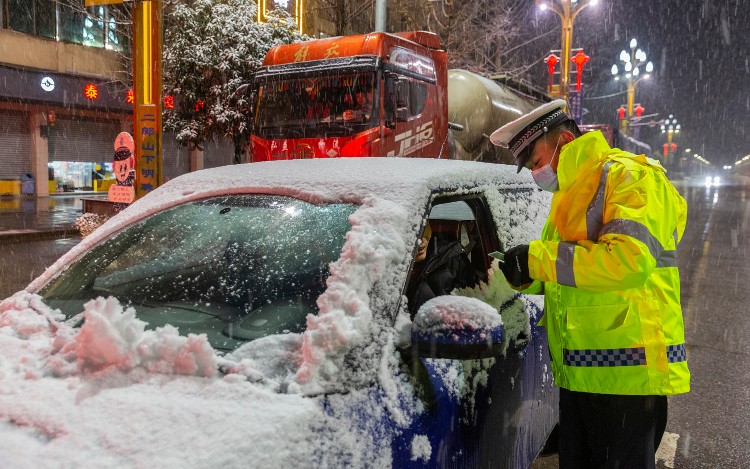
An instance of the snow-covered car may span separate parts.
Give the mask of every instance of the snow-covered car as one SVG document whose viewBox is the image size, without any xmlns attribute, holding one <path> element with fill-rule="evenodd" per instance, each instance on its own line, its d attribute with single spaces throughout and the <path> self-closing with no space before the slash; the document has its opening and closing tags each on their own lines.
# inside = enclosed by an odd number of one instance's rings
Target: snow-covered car
<svg viewBox="0 0 750 469">
<path fill-rule="evenodd" d="M 109 220 L 20 292 L 0 303 L 0 459 L 10 467 L 530 467 L 556 423 L 558 394 L 551 381 L 545 332 L 537 326 L 543 299 L 511 290 L 490 253 L 538 238 L 548 210 L 550 195 L 538 190 L 528 175 L 516 175 L 515 167 L 472 162 L 420 159 L 370 158 L 280 161 L 223 167 L 191 173 L 174 179 Z M 432 267 L 425 265 L 448 248 L 462 266 L 449 293 L 413 306 L 409 295 Z M 431 232 L 426 261 L 416 261 L 425 231 Z"/>
</svg>

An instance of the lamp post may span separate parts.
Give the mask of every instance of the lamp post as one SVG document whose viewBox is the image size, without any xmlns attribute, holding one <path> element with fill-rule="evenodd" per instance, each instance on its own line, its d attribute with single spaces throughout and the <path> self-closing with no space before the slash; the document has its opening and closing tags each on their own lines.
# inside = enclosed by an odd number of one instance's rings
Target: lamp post
<svg viewBox="0 0 750 469">
<path fill-rule="evenodd" d="M 667 134 L 667 142 L 664 153 L 667 163 L 671 162 L 674 164 L 671 157 L 676 149 L 676 144 L 673 144 L 673 136 L 680 132 L 681 127 L 676 118 L 671 114 L 670 114 L 668 118 L 664 120 L 664 122 L 661 126 L 661 132 Z"/>
<path fill-rule="evenodd" d="M 561 52 L 561 79 L 559 96 L 567 101 L 569 92 L 571 53 L 572 42 L 573 24 L 576 17 L 583 9 L 590 5 L 595 5 L 599 0 L 535 0 L 535 3 L 540 10 L 552 10 L 560 17 L 562 25 Z"/>
<path fill-rule="evenodd" d="M 625 50 L 621 50 L 619 58 L 622 63 L 622 73 L 616 64 L 612 65 L 611 72 L 616 81 L 625 81 L 627 88 L 627 117 L 632 119 L 635 92 L 636 86 L 641 80 L 649 78 L 653 70 L 653 63 L 647 60 L 646 53 L 641 49 L 637 49 L 637 41 L 633 38 L 630 42 L 630 53 Z M 623 118 L 621 125 L 625 131 L 626 122 Z M 645 63 L 645 73 L 641 73 L 641 68 Z"/>
</svg>

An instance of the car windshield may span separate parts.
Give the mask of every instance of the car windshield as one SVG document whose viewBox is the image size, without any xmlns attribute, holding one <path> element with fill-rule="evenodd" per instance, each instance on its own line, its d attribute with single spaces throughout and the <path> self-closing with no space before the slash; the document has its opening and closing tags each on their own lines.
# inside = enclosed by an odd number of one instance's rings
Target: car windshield
<svg viewBox="0 0 750 469">
<path fill-rule="evenodd" d="M 179 328 L 181 334 L 206 333 L 213 348 L 226 351 L 235 349 L 242 343 L 270 335 L 304 332 L 307 313 L 317 314 L 316 298 L 324 291 L 329 264 L 338 258 L 350 226 L 348 219 L 357 206 L 346 204 L 315 205 L 288 197 L 261 195 L 240 195 L 219 197 L 184 204 L 156 214 L 119 232 L 96 246 L 43 289 L 40 294 L 51 307 L 60 309 L 67 317 L 72 318 L 82 312 L 84 302 L 100 296 L 115 296 L 123 303 L 134 307 L 139 318 L 153 328 L 170 324 Z"/>
<path fill-rule="evenodd" d="M 328 77 L 302 78 L 270 81 L 258 87 L 258 103 L 255 118 L 255 130 L 258 135 L 267 139 L 337 136 L 344 136 L 363 130 L 376 116 L 377 91 L 375 85 L 375 72 L 368 73 L 344 74 Z"/>
</svg>

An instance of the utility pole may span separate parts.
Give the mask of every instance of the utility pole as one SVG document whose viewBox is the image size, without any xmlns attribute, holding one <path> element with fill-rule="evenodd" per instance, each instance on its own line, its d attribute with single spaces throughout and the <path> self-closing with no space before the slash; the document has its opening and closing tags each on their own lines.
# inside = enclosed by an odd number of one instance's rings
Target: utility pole
<svg viewBox="0 0 750 469">
<path fill-rule="evenodd" d="M 162 0 L 135 0 L 132 13 L 134 102 L 134 144 L 136 160 L 135 197 L 140 198 L 158 187 L 162 179 L 162 104 L 161 100 L 162 84 L 162 44 L 163 4 Z M 85 7 L 112 4 L 122 4 L 125 0 L 85 0 Z"/>
<path fill-rule="evenodd" d="M 136 166 L 136 198 L 142 197 L 158 187 L 162 180 L 162 104 L 161 100 L 162 84 L 162 46 L 163 2 L 159 0 L 138 0 L 133 5 L 133 57 L 135 110 L 134 117 L 134 137 L 137 161 Z"/>
<path fill-rule="evenodd" d="M 387 3 L 387 0 L 376 0 L 375 5 L 375 32 L 385 32 L 386 30 Z"/>
</svg>

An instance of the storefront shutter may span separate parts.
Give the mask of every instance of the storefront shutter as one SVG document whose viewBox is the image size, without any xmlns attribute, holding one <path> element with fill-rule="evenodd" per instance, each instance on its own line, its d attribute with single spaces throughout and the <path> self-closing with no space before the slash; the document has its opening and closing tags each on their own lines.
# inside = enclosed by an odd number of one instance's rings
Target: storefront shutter
<svg viewBox="0 0 750 469">
<path fill-rule="evenodd" d="M 50 128 L 49 135 L 49 161 L 90 162 L 112 163 L 114 155 L 114 142 L 121 129 L 120 123 L 115 121 L 97 121 L 78 119 L 67 119 L 58 117 L 55 126 Z"/>
<path fill-rule="evenodd" d="M 204 147 L 204 167 L 205 169 L 232 164 L 234 156 L 234 144 L 229 140 L 225 139 L 221 139 L 218 141 L 205 142 Z"/>
<path fill-rule="evenodd" d="M 0 179 L 15 179 L 20 178 L 23 174 L 31 171 L 31 140 L 28 130 L 27 116 L 25 114 L 11 113 L 0 113 Z"/>
<path fill-rule="evenodd" d="M 174 132 L 165 132 L 162 137 L 163 157 L 162 169 L 164 182 L 186 173 L 190 170 L 189 152 L 187 147 L 181 145 L 176 141 Z"/>
</svg>

